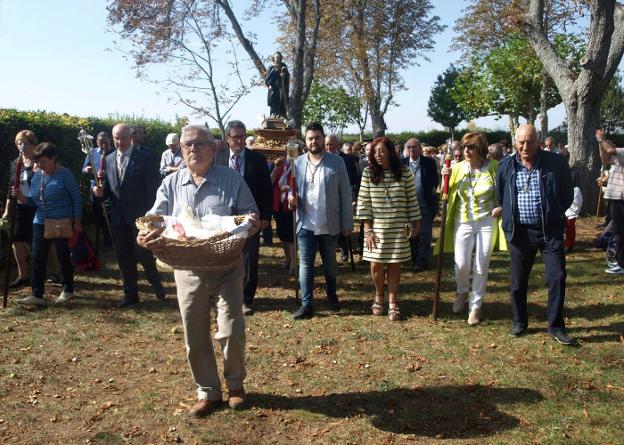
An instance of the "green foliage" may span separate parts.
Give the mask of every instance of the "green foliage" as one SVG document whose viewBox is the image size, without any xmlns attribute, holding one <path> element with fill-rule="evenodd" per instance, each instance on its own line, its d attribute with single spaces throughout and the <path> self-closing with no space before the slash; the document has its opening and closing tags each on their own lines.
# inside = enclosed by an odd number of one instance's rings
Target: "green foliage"
<svg viewBox="0 0 624 445">
<path fill-rule="evenodd" d="M 438 76 L 437 80 L 432 89 L 428 104 L 428 114 L 434 121 L 439 123 L 453 133 L 455 129 L 461 122 L 466 120 L 470 117 L 468 112 L 461 108 L 455 99 L 451 96 L 450 92 L 454 86 L 456 80 L 460 73 L 458 69 L 451 65 L 444 73 Z"/>
<path fill-rule="evenodd" d="M 113 126 L 119 122 L 125 122 L 132 125 L 141 125 L 145 127 L 146 139 L 145 144 L 151 147 L 158 158 L 165 148 L 165 141 L 166 135 L 171 132 L 179 132 L 181 125 L 186 122 L 180 117 L 175 125 L 162 121 L 132 116 L 112 116 L 108 118 L 99 118 L 93 117 L 85 118 L 42 111 L 20 111 L 13 109 L 0 109 L 0 179 L 0 196 L 6 196 L 10 163 L 18 154 L 14 141 L 15 136 L 20 130 L 27 129 L 34 131 L 40 142 L 54 142 L 59 148 L 59 160 L 61 164 L 71 169 L 81 185 L 81 189 L 86 193 L 88 186 L 88 179 L 82 174 L 81 170 L 85 157 L 81 150 L 77 137 L 81 128 L 94 136 L 101 131 L 105 131 L 110 134 Z"/>
<path fill-rule="evenodd" d="M 460 73 L 450 94 L 459 104 L 461 108 L 473 118 L 489 115 L 523 117 L 533 123 L 540 110 L 540 98 L 543 85 L 542 78 L 543 66 L 526 38 L 512 35 L 501 45 L 485 53 L 475 53 L 468 68 Z M 569 61 L 571 66 L 577 66 L 581 55 L 582 42 L 575 36 L 558 35 L 553 40 L 553 46 L 559 55 Z M 546 86 L 546 105 L 549 109 L 561 103 L 561 98 L 552 81 L 547 81 Z"/>
<path fill-rule="evenodd" d="M 403 144 L 408 140 L 412 138 L 418 139 L 423 144 L 438 147 L 446 142 L 451 136 L 449 132 L 445 130 L 431 130 L 427 131 L 406 131 L 398 133 L 387 133 L 386 136 L 396 144 Z M 485 134 L 489 143 L 497 142 L 503 139 L 510 141 L 510 134 L 506 131 L 493 131 L 485 129 L 477 129 Z M 341 138 L 345 142 L 352 142 L 359 141 L 359 135 L 355 134 L 346 134 Z M 454 138 L 460 140 L 462 136 L 472 130 L 465 128 L 456 130 Z M 364 140 L 371 140 L 372 136 L 369 134 Z"/>
<path fill-rule="evenodd" d="M 609 84 L 601 103 L 601 123 L 605 131 L 611 136 L 614 134 L 624 134 L 624 90 L 622 87 L 622 75 L 616 74 Z"/>
<path fill-rule="evenodd" d="M 362 105 L 360 101 L 357 97 L 349 95 L 347 91 L 342 87 L 333 87 L 324 85 L 317 81 L 314 81 L 311 86 L 310 93 L 304 107 L 303 114 L 303 122 L 309 122 L 313 121 L 322 123 L 327 130 L 332 133 L 340 133 L 348 124 L 355 123 L 360 115 Z"/>
</svg>

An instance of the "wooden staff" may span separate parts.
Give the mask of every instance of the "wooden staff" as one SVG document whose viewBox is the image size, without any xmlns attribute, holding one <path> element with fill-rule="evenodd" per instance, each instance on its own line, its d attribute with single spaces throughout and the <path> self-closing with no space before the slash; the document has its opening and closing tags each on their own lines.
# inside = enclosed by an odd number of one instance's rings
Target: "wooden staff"
<svg viewBox="0 0 624 445">
<path fill-rule="evenodd" d="M 595 221 L 595 227 L 599 226 L 598 225 L 598 221 L 601 202 L 602 192 L 602 180 L 604 173 L 604 165 L 601 165 L 600 176 L 600 181 L 598 185 L 598 190 L 599 194 L 598 198 L 596 214 Z"/>
<path fill-rule="evenodd" d="M 452 157 L 450 149 L 451 143 L 447 144 L 447 152 L 445 158 L 445 166 L 447 171 L 443 176 L 442 202 L 441 225 L 439 239 L 439 249 L 437 261 L 436 282 L 433 300 L 432 315 L 434 321 L 437 320 L 439 298 L 441 281 L 442 261 L 444 249 L 444 243 L 446 224 L 447 210 L 449 187 L 449 174 L 448 169 L 450 169 L 451 157 Z"/>
<path fill-rule="evenodd" d="M 289 143 L 287 146 L 287 159 L 291 166 L 292 178 L 292 184 L 290 184 L 290 193 L 297 194 L 296 185 L 296 168 L 295 161 L 298 156 L 298 144 L 293 144 Z M 293 224 L 292 228 L 293 232 L 294 254 L 295 267 L 294 268 L 295 273 L 294 275 L 295 281 L 294 285 L 295 289 L 295 302 L 299 304 L 299 277 L 298 262 L 297 247 L 296 214 L 296 209 L 293 213 Z"/>
<path fill-rule="evenodd" d="M 284 106 L 285 115 L 284 118 L 288 119 L 288 99 L 286 91 L 285 82 L 284 77 L 287 71 L 283 66 L 280 71 L 280 75 L 282 90 Z"/>
<path fill-rule="evenodd" d="M 5 275 L 3 301 L 3 308 L 7 307 L 8 302 L 9 282 L 13 256 L 12 247 L 15 234 L 15 225 L 17 209 L 17 199 L 13 197 L 11 191 L 9 191 L 9 195 L 7 201 L 7 206 L 13 206 L 13 207 L 10 217 L 8 250 Z M 20 143 L 20 153 L 16 161 L 16 170 L 13 185 L 16 191 L 19 190 L 23 163 L 23 155 L 24 145 Z"/>
</svg>

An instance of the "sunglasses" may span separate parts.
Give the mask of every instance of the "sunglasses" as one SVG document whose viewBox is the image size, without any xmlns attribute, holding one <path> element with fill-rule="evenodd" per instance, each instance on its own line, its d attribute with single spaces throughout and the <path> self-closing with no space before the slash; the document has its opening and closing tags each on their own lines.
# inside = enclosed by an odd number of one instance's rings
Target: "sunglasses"
<svg viewBox="0 0 624 445">
<path fill-rule="evenodd" d="M 462 146 L 462 149 L 474 150 L 477 149 L 477 145 L 475 144 L 466 144 Z"/>
</svg>

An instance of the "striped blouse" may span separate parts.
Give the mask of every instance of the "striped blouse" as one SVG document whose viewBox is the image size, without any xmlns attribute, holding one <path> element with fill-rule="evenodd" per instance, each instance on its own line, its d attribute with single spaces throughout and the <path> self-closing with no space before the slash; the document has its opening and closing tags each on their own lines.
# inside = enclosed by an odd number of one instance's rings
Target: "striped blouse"
<svg viewBox="0 0 624 445">
<path fill-rule="evenodd" d="M 371 179 L 371 173 L 368 167 L 363 171 L 357 206 L 357 218 L 361 220 L 372 220 L 375 233 L 379 240 L 377 247 L 371 251 L 365 250 L 363 258 L 369 261 L 388 263 L 410 261 L 410 252 L 409 241 L 405 235 L 405 225 L 409 222 L 420 220 L 420 212 L 415 184 L 412 172 L 409 168 L 403 168 L 401 180 L 397 181 L 391 171 L 385 170 L 382 181 L 378 184 L 374 184 Z"/>
</svg>

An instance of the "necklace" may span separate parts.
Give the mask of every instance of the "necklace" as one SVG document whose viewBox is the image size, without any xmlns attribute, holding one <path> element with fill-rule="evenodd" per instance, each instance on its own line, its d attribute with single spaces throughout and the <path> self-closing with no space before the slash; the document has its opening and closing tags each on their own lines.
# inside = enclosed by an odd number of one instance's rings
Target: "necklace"
<svg viewBox="0 0 624 445">
<path fill-rule="evenodd" d="M 323 155 L 317 164 L 312 164 L 309 159 L 306 165 L 306 169 L 310 172 L 311 179 L 309 187 L 310 189 L 314 189 L 315 185 L 315 177 L 318 170 L 322 161 L 324 156 Z M 314 165 L 314 167 L 311 166 Z"/>
<path fill-rule="evenodd" d="M 532 168 L 528 173 L 526 182 L 523 188 L 523 192 L 526 193 L 530 192 L 529 191 L 531 179 L 534 169 Z"/>
<path fill-rule="evenodd" d="M 382 185 L 384 186 L 385 192 L 385 199 L 387 204 L 391 203 L 390 202 L 389 183 L 386 183 L 386 178 L 384 174 L 384 177 L 382 181 Z"/>
</svg>

